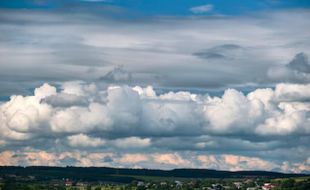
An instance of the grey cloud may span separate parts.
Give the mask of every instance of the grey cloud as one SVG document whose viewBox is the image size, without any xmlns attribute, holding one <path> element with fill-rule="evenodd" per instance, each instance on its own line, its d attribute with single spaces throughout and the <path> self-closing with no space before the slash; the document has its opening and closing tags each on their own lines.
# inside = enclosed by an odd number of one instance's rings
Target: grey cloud
<svg viewBox="0 0 310 190">
<path fill-rule="evenodd" d="M 130 73 L 135 76 L 127 82 L 133 85 L 144 85 L 151 84 L 156 87 L 185 88 L 223 88 L 227 86 L 241 86 L 249 83 L 259 85 L 269 85 L 280 80 L 265 76 L 269 68 L 289 61 L 292 52 L 307 52 L 309 43 L 299 46 L 291 45 L 289 49 L 286 45 L 308 40 L 306 34 L 297 28 L 308 26 L 308 11 L 292 12 L 268 13 L 263 17 L 250 18 L 234 17 L 214 17 L 191 19 L 165 18 L 152 18 L 141 21 L 131 21 L 124 19 L 116 19 L 103 15 L 90 13 L 85 10 L 79 12 L 67 13 L 61 11 L 48 13 L 32 10 L 23 11 L 3 10 L 0 16 L 1 20 L 0 29 L 3 33 L 0 45 L 1 66 L 0 71 L 1 81 L 15 86 L 16 93 L 34 88 L 36 84 L 48 81 L 55 83 L 68 80 L 77 80 L 94 81 L 102 77 L 106 82 L 115 81 L 111 68 L 117 69 L 119 65 L 124 65 L 124 69 L 130 68 L 125 78 L 121 79 L 123 83 L 127 83 L 126 78 L 130 78 Z M 282 21 L 296 18 L 297 22 L 290 22 L 295 26 L 289 27 Z M 299 77 L 295 82 L 304 83 L 304 77 Z M 26 87 L 15 84 L 21 81 L 26 82 Z M 273 47 L 269 44 L 279 44 Z M 6 91 L 1 88 L 0 92 Z"/>
<path fill-rule="evenodd" d="M 101 81 L 103 81 L 109 83 L 123 83 L 130 84 L 132 81 L 132 73 L 125 70 L 124 67 L 125 66 L 119 66 L 114 68 L 112 68 L 114 69 L 108 72 L 103 76 L 98 79 Z"/>
<path fill-rule="evenodd" d="M 307 55 L 306 54 L 302 52 L 303 53 L 300 53 L 296 54 L 293 60 L 289 62 L 287 66 L 292 69 L 300 72 L 306 73 L 310 73 L 310 66 Z"/>
<path fill-rule="evenodd" d="M 193 55 L 206 59 L 218 59 L 225 58 L 225 56 L 219 53 L 207 52 L 196 52 L 198 53 L 194 53 Z"/>
<path fill-rule="evenodd" d="M 236 57 L 235 56 L 231 56 L 231 53 L 234 51 L 244 49 L 240 46 L 235 44 L 222 44 L 224 45 L 220 45 L 212 47 L 204 51 L 202 51 L 194 53 L 192 54 L 194 55 L 204 59 L 219 59 L 228 58 L 232 59 Z"/>
<path fill-rule="evenodd" d="M 50 96 L 42 100 L 43 103 L 46 103 L 54 107 L 62 107 L 79 106 L 85 106 L 88 104 L 88 100 L 81 96 L 69 94 L 63 93 L 64 94 L 54 95 Z"/>
<path fill-rule="evenodd" d="M 224 44 L 222 45 L 221 45 L 210 48 L 210 50 L 217 51 L 230 51 L 239 49 L 243 49 L 242 48 L 240 45 L 234 44 Z"/>
<path fill-rule="evenodd" d="M 113 162 L 113 158 L 110 156 L 105 156 L 103 159 L 104 162 Z"/>
<path fill-rule="evenodd" d="M 286 82 L 309 83 L 310 81 L 310 64 L 309 66 L 308 58 L 306 54 L 302 52 L 295 55 L 291 61 L 285 65 L 278 66 L 274 66 L 269 69 L 267 73 L 268 77 L 276 82 Z"/>
</svg>

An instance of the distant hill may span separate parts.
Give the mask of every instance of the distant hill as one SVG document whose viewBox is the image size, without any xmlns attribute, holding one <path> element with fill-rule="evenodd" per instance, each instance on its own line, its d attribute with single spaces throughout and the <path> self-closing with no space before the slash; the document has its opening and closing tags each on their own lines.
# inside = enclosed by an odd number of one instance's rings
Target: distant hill
<svg viewBox="0 0 310 190">
<path fill-rule="evenodd" d="M 278 178 L 299 177 L 310 176 L 305 174 L 288 174 L 275 172 L 263 171 L 237 171 L 233 172 L 229 171 L 222 171 L 206 169 L 182 169 L 164 170 L 142 169 L 109 168 L 107 167 L 58 167 L 36 166 L 23 167 L 13 166 L 0 166 L 0 176 L 9 176 L 7 175 L 15 176 L 35 176 L 38 180 L 51 179 L 61 179 L 66 178 L 83 180 L 94 181 L 105 181 L 127 183 L 140 178 L 138 176 L 163 177 L 190 178 L 255 178 L 259 177 L 266 178 Z"/>
</svg>

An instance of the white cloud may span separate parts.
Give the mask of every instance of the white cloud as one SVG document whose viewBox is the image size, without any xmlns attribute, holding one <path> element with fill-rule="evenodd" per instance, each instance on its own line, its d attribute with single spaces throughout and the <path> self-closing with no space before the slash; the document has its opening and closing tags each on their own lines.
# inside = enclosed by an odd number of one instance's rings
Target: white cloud
<svg viewBox="0 0 310 190">
<path fill-rule="evenodd" d="M 213 130 L 220 133 L 222 132 L 227 133 L 231 132 L 235 134 L 235 131 L 246 131 L 251 130 L 252 127 L 256 125 L 257 120 L 259 120 L 263 117 L 264 111 L 264 106 L 261 101 L 256 99 L 254 100 L 250 100 L 242 93 L 232 89 L 227 89 L 221 98 L 214 98 L 207 102 L 205 106 L 205 113 L 207 118 L 210 122 L 212 129 Z"/>
<path fill-rule="evenodd" d="M 99 148 L 109 151 L 138 153 L 145 150 L 153 150 L 157 153 L 150 157 L 145 161 L 143 166 L 151 167 L 151 163 L 169 167 L 178 165 L 192 167 L 191 162 L 182 158 L 179 154 L 161 153 L 165 150 L 171 151 L 180 149 L 189 151 L 200 150 L 222 152 L 226 150 L 240 152 L 245 150 L 250 151 L 255 155 L 263 151 L 286 147 L 295 146 L 294 143 L 302 143 L 298 146 L 308 142 L 304 138 L 310 136 L 310 123 L 309 84 L 279 84 L 273 89 L 257 89 L 245 94 L 234 89 L 227 89 L 221 97 L 212 97 L 207 94 L 203 95 L 187 92 L 169 92 L 157 95 L 151 86 L 145 88 L 141 87 L 118 86 L 102 87 L 82 82 L 69 82 L 62 85 L 58 93 L 55 87 L 46 84 L 34 90 L 34 96 L 19 96 L 13 95 L 10 100 L 0 105 L 0 141 L 2 142 L 0 146 L 3 150 L 20 144 L 31 149 L 53 150 L 58 148 L 64 150 L 71 147 L 92 152 Z M 248 159 L 239 155 L 239 157 L 231 157 L 226 164 L 227 168 L 237 168 L 230 163 L 235 160 L 246 165 L 240 169 L 259 167 L 264 168 L 271 167 L 269 163 L 256 159 Z M 205 166 L 216 167 L 224 161 L 215 161 L 213 157 L 207 158 L 199 157 L 200 162 L 205 162 Z M 67 106 L 56 106 L 48 101 L 50 97 L 62 97 L 69 94 L 68 98 L 63 98 L 61 104 Z M 80 105 L 79 101 L 71 101 L 71 96 L 83 97 L 84 103 Z M 63 161 L 73 161 L 72 156 L 68 155 Z M 93 162 L 81 159 L 82 165 Z M 291 138 L 298 138 L 291 142 L 287 140 Z M 304 154 L 303 158 L 307 159 L 310 155 Z M 59 163 L 55 157 L 54 164 Z M 299 168 L 307 168 L 301 164 Z M 38 143 L 46 140 L 44 144 Z"/>
<path fill-rule="evenodd" d="M 200 14 L 207 13 L 213 10 L 213 5 L 211 4 L 205 4 L 207 5 L 203 5 L 190 8 L 190 11 L 195 14 Z"/>
<path fill-rule="evenodd" d="M 129 138 L 124 138 L 115 140 L 111 143 L 115 144 L 115 146 L 123 149 L 127 149 L 142 148 L 146 148 L 151 145 L 150 139 L 146 138 L 142 139 L 143 138 L 133 137 L 127 137 Z"/>
<path fill-rule="evenodd" d="M 117 86 L 100 89 L 93 85 L 76 83 L 64 83 L 62 91 L 56 94 L 55 88 L 47 84 L 35 90 L 34 96 L 12 96 L 11 100 L 1 105 L 1 112 L 2 126 L 6 138 L 19 139 L 24 139 L 40 133 L 45 130 L 57 133 L 76 133 L 91 133 L 98 130 L 108 133 L 120 133 L 130 135 L 164 136 L 193 135 L 213 133 L 226 134 L 251 133 L 257 135 L 303 133 L 309 134 L 307 127 L 309 120 L 308 115 L 310 107 L 307 101 L 310 97 L 309 85 L 291 84 L 278 84 L 275 89 L 257 89 L 246 95 L 234 89 L 229 89 L 225 91 L 222 97 L 216 97 L 204 96 L 187 92 L 170 92 L 157 96 L 151 87 L 143 88 L 139 87 Z M 54 107 L 47 101 L 41 101 L 52 97 L 66 94 L 69 93 L 83 95 L 87 100 L 85 105 L 75 104 L 68 98 L 61 101 L 69 101 L 68 107 Z M 134 137 L 127 139 L 129 145 L 131 141 L 139 140 Z M 88 89 L 90 85 L 92 90 Z"/>
<path fill-rule="evenodd" d="M 79 135 L 75 135 L 67 137 L 69 145 L 73 147 L 97 147 L 101 146 L 105 144 L 105 141 L 99 138 L 90 137 L 86 135 L 82 134 L 77 134 Z"/>
<path fill-rule="evenodd" d="M 143 154 L 126 154 L 124 155 L 118 160 L 122 163 L 134 163 L 143 162 L 149 160 L 148 156 L 147 156 Z"/>
<path fill-rule="evenodd" d="M 277 85 L 275 91 L 275 95 L 278 101 L 309 101 L 310 93 L 310 84 L 301 85 L 295 84 L 282 84 L 284 83 Z"/>
<path fill-rule="evenodd" d="M 179 167 L 185 166 L 189 167 L 190 165 L 190 161 L 183 158 L 178 154 L 176 153 L 165 153 L 163 154 L 156 154 L 152 155 L 155 162 L 159 163 L 160 164 L 175 165 Z"/>
</svg>

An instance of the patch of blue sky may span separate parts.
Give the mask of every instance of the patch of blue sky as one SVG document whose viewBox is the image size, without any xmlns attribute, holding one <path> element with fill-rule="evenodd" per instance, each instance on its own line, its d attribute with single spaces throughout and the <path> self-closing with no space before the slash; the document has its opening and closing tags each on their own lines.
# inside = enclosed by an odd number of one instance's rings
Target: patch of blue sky
<svg viewBox="0 0 310 190">
<path fill-rule="evenodd" d="M 227 88 L 214 88 L 216 89 L 210 88 L 179 88 L 173 87 L 175 88 L 169 87 L 154 87 L 154 89 L 157 95 L 160 95 L 171 92 L 177 92 L 184 91 L 189 92 L 195 94 L 204 95 L 209 94 L 207 95 L 221 97 L 224 93 L 226 89 Z M 256 90 L 257 89 L 266 88 L 270 88 L 274 90 L 276 88 L 273 86 L 268 85 L 262 86 L 254 86 L 256 85 L 252 86 L 234 87 L 232 87 L 232 88 L 243 93 L 245 95 L 246 95 Z"/>
<path fill-rule="evenodd" d="M 0 96 L 0 105 L 1 103 L 1 102 L 5 102 L 10 100 L 10 96 Z"/>
<path fill-rule="evenodd" d="M 245 14 L 257 11 L 266 10 L 272 10 L 296 8 L 310 8 L 310 0 L 2 0 L 0 3 L 0 8 L 8 8 L 39 9 L 54 9 L 71 6 L 85 6 L 97 4 L 114 6 L 123 8 L 131 12 L 149 16 L 186 16 L 196 14 L 191 11 L 191 8 L 200 6 L 211 5 L 212 9 L 200 13 L 208 15 L 212 14 L 229 15 L 236 15 Z"/>
</svg>

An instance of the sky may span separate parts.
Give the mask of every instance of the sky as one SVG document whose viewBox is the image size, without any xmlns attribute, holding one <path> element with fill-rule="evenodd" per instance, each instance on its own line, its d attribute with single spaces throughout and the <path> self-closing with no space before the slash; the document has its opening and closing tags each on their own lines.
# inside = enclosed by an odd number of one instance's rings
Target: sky
<svg viewBox="0 0 310 190">
<path fill-rule="evenodd" d="M 0 165 L 99 166 L 162 169 L 185 168 L 203 168 L 223 170 L 264 170 L 291 173 L 310 173 L 310 61 L 310 1 L 305 0 L 145 0 L 1 0 L 0 8 Z"/>
</svg>

